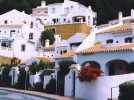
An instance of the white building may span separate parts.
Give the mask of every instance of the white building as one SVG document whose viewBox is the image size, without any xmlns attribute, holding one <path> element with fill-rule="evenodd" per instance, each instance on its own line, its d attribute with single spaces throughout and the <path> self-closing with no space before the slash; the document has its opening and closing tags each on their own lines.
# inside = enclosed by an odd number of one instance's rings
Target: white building
<svg viewBox="0 0 134 100">
<path fill-rule="evenodd" d="M 31 16 L 27 14 L 23 13 L 25 12 L 20 12 L 14 9 L 14 10 L 8 12 L 2 15 L 0 15 L 0 55 L 10 57 L 16 57 L 22 60 L 22 61 L 26 61 L 27 59 L 32 57 L 34 56 L 34 52 L 37 48 L 39 45 L 39 39 L 40 35 L 39 33 L 44 29 L 39 29 L 39 28 L 34 26 L 32 20 Z"/>
<path fill-rule="evenodd" d="M 113 99 L 117 99 L 119 95 L 119 88 L 118 86 L 123 83 L 129 81 L 134 80 L 133 75 L 134 69 L 133 71 L 134 61 L 134 56 L 133 58 L 134 52 L 133 53 L 134 43 L 133 39 L 134 33 L 134 29 L 133 18 L 130 18 L 134 15 L 133 14 L 125 19 L 130 21 L 125 21 L 125 22 L 121 19 L 124 19 L 122 14 L 120 11 L 119 15 L 119 19 L 117 19 L 118 23 L 114 24 L 105 25 L 105 27 L 100 27 L 92 29 L 90 34 L 83 42 L 75 51 L 71 51 L 56 58 L 56 65 L 57 67 L 59 61 L 64 60 L 74 60 L 78 64 L 70 66 L 70 72 L 65 76 L 64 95 L 69 96 L 74 96 L 78 98 L 89 100 L 106 100 L 111 98 L 111 95 Z M 84 67 L 87 63 L 91 63 L 89 64 L 94 67 L 98 67 L 100 69 L 104 72 L 101 77 L 97 79 L 90 82 L 85 83 L 81 82 L 77 79 L 76 78 L 81 67 Z M 56 67 L 56 72 L 58 72 L 58 70 Z M 112 92 L 111 91 L 112 88 Z"/>
<path fill-rule="evenodd" d="M 44 1 L 41 2 L 41 6 L 39 6 L 36 8 L 32 9 L 33 11 L 31 15 L 31 16 L 37 20 L 41 21 L 42 23 L 46 25 L 57 24 L 71 23 L 80 22 L 84 22 L 88 24 L 89 24 L 92 28 L 95 23 L 94 24 L 93 19 L 95 22 L 96 17 L 96 13 L 92 11 L 91 6 L 87 7 L 86 7 L 81 4 L 80 3 L 68 0 L 64 0 L 64 2 L 62 3 L 57 3 L 46 5 L 46 2 Z"/>
</svg>

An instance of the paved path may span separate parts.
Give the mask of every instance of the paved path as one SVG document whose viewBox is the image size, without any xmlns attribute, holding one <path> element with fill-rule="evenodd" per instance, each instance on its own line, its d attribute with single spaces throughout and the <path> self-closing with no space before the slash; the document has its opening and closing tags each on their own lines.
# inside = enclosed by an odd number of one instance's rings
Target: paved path
<svg viewBox="0 0 134 100">
<path fill-rule="evenodd" d="M 7 90 L 0 90 L 0 100 L 50 100 L 48 99 L 43 98 L 30 95 L 18 93 L 6 91 Z"/>
<path fill-rule="evenodd" d="M 71 97 L 59 96 L 59 95 L 46 94 L 48 93 L 36 92 L 36 91 L 26 91 L 26 90 L 18 90 L 18 89 L 14 89 L 14 88 L 3 88 L 3 87 L 0 87 L 0 90 L 5 90 L 11 92 L 21 93 L 21 94 L 28 94 L 28 95 L 36 96 L 37 97 L 45 98 L 43 100 L 80 100 L 80 99 L 76 99 L 76 98 L 70 98 Z M 33 100 L 33 99 L 25 99 L 25 100 Z M 3 99 L 3 100 L 10 100 L 10 99 Z M 36 100 L 41 100 L 41 99 L 36 99 Z M 0 100 L 2 100 L 1 98 Z M 14 98 L 13 100 L 15 100 Z M 18 100 L 17 98 L 16 100 Z M 23 100 L 23 99 L 20 99 Z M 12 99 L 11 99 L 12 100 Z"/>
</svg>

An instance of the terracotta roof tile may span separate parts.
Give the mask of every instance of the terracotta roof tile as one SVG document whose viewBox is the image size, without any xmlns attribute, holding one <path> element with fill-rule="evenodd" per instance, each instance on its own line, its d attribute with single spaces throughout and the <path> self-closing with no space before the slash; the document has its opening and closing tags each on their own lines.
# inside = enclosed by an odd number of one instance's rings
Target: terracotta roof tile
<svg viewBox="0 0 134 100">
<path fill-rule="evenodd" d="M 43 47 L 43 46 L 37 49 L 40 50 L 50 50 L 48 51 L 53 50 L 54 50 L 55 46 L 54 48 L 54 45 L 49 45 L 49 47 Z"/>
<path fill-rule="evenodd" d="M 51 62 L 55 62 L 54 59 L 50 59 L 41 57 L 36 57 L 36 59 L 41 60 L 39 61 L 50 63 Z"/>
<path fill-rule="evenodd" d="M 95 53 L 106 52 L 110 52 L 123 51 L 133 50 L 134 46 L 134 44 L 128 44 L 120 46 L 108 47 L 102 47 L 102 45 L 100 44 L 96 45 L 94 45 L 94 46 L 87 49 L 81 51 L 76 54 L 84 54 Z"/>
<path fill-rule="evenodd" d="M 39 7 L 37 8 L 33 8 L 32 10 L 40 11 L 41 10 L 48 10 L 48 7 Z"/>
<path fill-rule="evenodd" d="M 23 25 L 15 24 L 0 24 L 0 27 L 4 27 L 17 28 L 21 28 L 22 26 Z"/>
<path fill-rule="evenodd" d="M 129 24 L 131 23 L 127 24 L 126 24 L 113 28 L 97 33 L 99 34 L 103 34 L 108 33 L 121 31 L 125 31 L 132 30 L 132 25 L 134 24 Z"/>
<path fill-rule="evenodd" d="M 69 58 L 72 58 L 73 57 L 75 53 L 74 50 L 72 50 L 68 52 L 56 57 L 55 59 L 62 59 L 67 58 L 65 59 Z"/>
</svg>

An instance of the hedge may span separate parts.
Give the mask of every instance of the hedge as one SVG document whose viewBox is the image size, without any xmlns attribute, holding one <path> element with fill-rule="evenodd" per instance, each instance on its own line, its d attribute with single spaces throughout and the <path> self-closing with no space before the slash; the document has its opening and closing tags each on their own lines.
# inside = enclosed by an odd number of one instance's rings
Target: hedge
<svg viewBox="0 0 134 100">
<path fill-rule="evenodd" d="M 118 100 L 134 100 L 134 83 L 129 83 L 131 82 L 127 83 L 124 83 L 119 85 L 119 91 L 120 93 L 118 98 L 120 99 Z"/>
</svg>

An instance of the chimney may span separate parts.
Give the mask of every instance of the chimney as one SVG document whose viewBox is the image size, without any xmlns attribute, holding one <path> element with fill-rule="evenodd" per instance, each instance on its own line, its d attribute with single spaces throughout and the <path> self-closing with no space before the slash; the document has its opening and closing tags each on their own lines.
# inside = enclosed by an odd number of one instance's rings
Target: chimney
<svg viewBox="0 0 134 100">
<path fill-rule="evenodd" d="M 131 18 L 134 18 L 134 9 L 131 9 Z"/>
<path fill-rule="evenodd" d="M 122 24 L 122 15 L 123 17 L 122 12 L 119 12 L 118 16 L 119 24 Z"/>
<path fill-rule="evenodd" d="M 55 42 L 57 45 L 60 41 L 61 43 L 61 35 L 54 34 L 56 35 L 54 35 L 55 37 Z"/>
<path fill-rule="evenodd" d="M 45 1 L 41 1 L 41 6 L 44 7 L 46 6 L 46 2 Z"/>
<path fill-rule="evenodd" d="M 91 10 L 92 10 L 91 6 L 88 6 L 88 9 Z"/>
<path fill-rule="evenodd" d="M 45 41 L 45 46 L 46 48 L 50 46 L 49 45 L 50 42 L 47 38 Z"/>
</svg>

